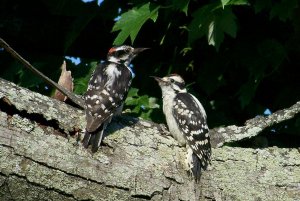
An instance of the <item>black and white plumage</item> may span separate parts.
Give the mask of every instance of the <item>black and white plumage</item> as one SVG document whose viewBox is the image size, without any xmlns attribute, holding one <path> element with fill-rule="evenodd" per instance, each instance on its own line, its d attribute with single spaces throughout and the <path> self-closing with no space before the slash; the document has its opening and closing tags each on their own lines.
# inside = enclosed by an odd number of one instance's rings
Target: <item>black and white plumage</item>
<svg viewBox="0 0 300 201">
<path fill-rule="evenodd" d="M 134 48 L 123 45 L 125 46 L 114 47 L 109 50 L 107 59 L 104 63 L 100 63 L 96 68 L 89 82 L 87 91 L 85 95 L 86 111 L 86 120 L 87 122 L 85 135 L 83 141 L 83 146 L 87 148 L 91 143 L 92 147 L 92 152 L 96 152 L 98 149 L 102 140 L 103 132 L 111 120 L 114 115 L 118 115 L 122 112 L 123 103 L 127 95 L 132 79 L 132 74 L 129 68 L 130 63 L 135 56 L 147 48 Z"/>
<path fill-rule="evenodd" d="M 187 155 L 186 162 L 188 169 L 194 176 L 197 182 L 199 181 L 201 173 L 201 169 L 206 169 L 210 161 L 211 151 L 210 139 L 208 132 L 207 118 L 206 113 L 202 105 L 195 96 L 187 92 L 184 81 L 178 74 L 171 74 L 162 78 L 154 77 L 161 87 L 163 102 L 163 111 L 165 115 L 168 127 L 171 134 L 178 142 L 182 146 L 186 146 L 187 150 Z"/>
</svg>

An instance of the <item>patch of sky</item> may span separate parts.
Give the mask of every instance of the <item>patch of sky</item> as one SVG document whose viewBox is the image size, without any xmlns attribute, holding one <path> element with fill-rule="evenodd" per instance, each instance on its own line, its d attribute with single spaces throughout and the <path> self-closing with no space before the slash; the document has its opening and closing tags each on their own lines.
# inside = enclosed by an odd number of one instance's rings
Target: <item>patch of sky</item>
<svg viewBox="0 0 300 201">
<path fill-rule="evenodd" d="M 120 7 L 118 10 L 118 15 L 115 19 L 114 17 L 114 21 L 119 21 L 121 17 L 120 15 L 122 10 Z"/>
<path fill-rule="evenodd" d="M 132 75 L 132 79 L 133 78 L 135 77 L 134 68 L 133 70 L 134 66 L 135 65 L 131 64 L 129 65 L 129 69 Z"/>
<path fill-rule="evenodd" d="M 271 110 L 267 108 L 266 108 L 263 114 L 267 116 L 272 114 Z"/>
<path fill-rule="evenodd" d="M 65 59 L 70 60 L 73 64 L 77 65 L 81 63 L 81 59 L 78 57 L 65 56 Z"/>
<path fill-rule="evenodd" d="M 97 5 L 100 6 L 103 2 L 105 0 L 97 0 Z M 89 3 L 94 1 L 96 0 L 82 0 L 82 2 L 87 3 Z"/>
</svg>

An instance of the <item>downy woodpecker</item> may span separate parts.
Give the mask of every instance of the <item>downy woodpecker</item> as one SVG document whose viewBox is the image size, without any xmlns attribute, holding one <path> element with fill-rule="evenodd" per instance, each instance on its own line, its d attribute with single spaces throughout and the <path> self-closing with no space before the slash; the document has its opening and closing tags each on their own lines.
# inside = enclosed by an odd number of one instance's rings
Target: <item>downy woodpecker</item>
<svg viewBox="0 0 300 201">
<path fill-rule="evenodd" d="M 91 143 L 92 147 L 92 152 L 96 152 L 98 149 L 102 140 L 103 132 L 112 119 L 113 115 L 118 115 L 121 113 L 124 101 L 126 97 L 131 84 L 132 76 L 131 70 L 129 68 L 130 63 L 135 56 L 147 48 L 135 48 L 124 45 L 125 46 L 114 47 L 109 50 L 106 61 L 97 66 L 89 82 L 87 91 L 85 95 L 86 111 L 86 120 L 87 122 L 85 134 L 83 141 L 83 146 L 87 148 Z"/>
<path fill-rule="evenodd" d="M 187 92 L 184 80 L 178 74 L 171 74 L 162 78 L 154 77 L 161 88 L 163 101 L 163 110 L 170 133 L 178 142 L 182 146 L 186 146 L 187 152 L 186 159 L 186 163 L 188 170 L 194 177 L 196 181 L 200 181 L 201 171 L 202 169 L 206 169 L 210 161 L 211 151 L 210 139 L 209 137 L 206 113 L 202 105 L 195 96 Z"/>
</svg>

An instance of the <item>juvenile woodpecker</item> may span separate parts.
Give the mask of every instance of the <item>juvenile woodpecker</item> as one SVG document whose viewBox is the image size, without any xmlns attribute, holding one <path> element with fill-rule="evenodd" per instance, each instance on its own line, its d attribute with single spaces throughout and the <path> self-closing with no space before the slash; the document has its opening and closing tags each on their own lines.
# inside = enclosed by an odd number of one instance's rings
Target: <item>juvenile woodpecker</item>
<svg viewBox="0 0 300 201">
<path fill-rule="evenodd" d="M 196 181 L 200 181 L 201 169 L 206 169 L 210 161 L 211 151 L 210 139 L 209 137 L 206 113 L 202 105 L 196 97 L 186 91 L 184 80 L 178 74 L 171 74 L 162 78 L 154 77 L 161 88 L 163 101 L 163 110 L 170 133 L 178 142 L 182 146 L 186 146 L 187 150 L 186 163 L 188 170 L 194 177 Z"/>
<path fill-rule="evenodd" d="M 98 149 L 102 140 L 103 132 L 112 119 L 113 115 L 118 115 L 121 113 L 124 101 L 127 95 L 130 84 L 131 86 L 132 74 L 129 67 L 130 63 L 135 56 L 147 48 L 135 48 L 124 45 L 125 46 L 114 47 L 109 50 L 106 61 L 97 66 L 89 82 L 87 91 L 85 95 L 86 113 L 86 120 L 87 122 L 85 134 L 83 141 L 83 146 L 87 148 L 91 143 L 92 147 L 92 152 L 96 152 Z"/>
</svg>

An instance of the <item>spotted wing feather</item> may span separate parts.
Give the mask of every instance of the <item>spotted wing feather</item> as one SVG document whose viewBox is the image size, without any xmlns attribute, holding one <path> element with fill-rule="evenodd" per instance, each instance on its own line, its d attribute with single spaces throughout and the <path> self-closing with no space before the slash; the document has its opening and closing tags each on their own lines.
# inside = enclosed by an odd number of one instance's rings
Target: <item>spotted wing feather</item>
<svg viewBox="0 0 300 201">
<path fill-rule="evenodd" d="M 89 82 L 88 89 L 85 95 L 85 100 L 87 108 L 86 111 L 86 118 L 87 122 L 86 129 L 89 132 L 93 132 L 97 130 L 101 125 L 104 121 L 111 117 L 115 111 L 122 103 L 125 98 L 126 98 L 131 81 L 131 74 L 129 70 L 125 67 L 115 63 L 109 64 L 102 63 L 96 68 L 94 73 Z"/>
<path fill-rule="evenodd" d="M 206 114 L 200 102 L 192 95 L 188 93 L 178 93 L 174 100 L 173 114 L 178 125 L 181 131 L 185 137 L 188 145 L 193 151 L 197 155 L 201 162 L 201 167 L 205 169 L 210 161 L 211 151 L 210 141 L 208 133 L 209 130 L 207 125 Z"/>
</svg>

